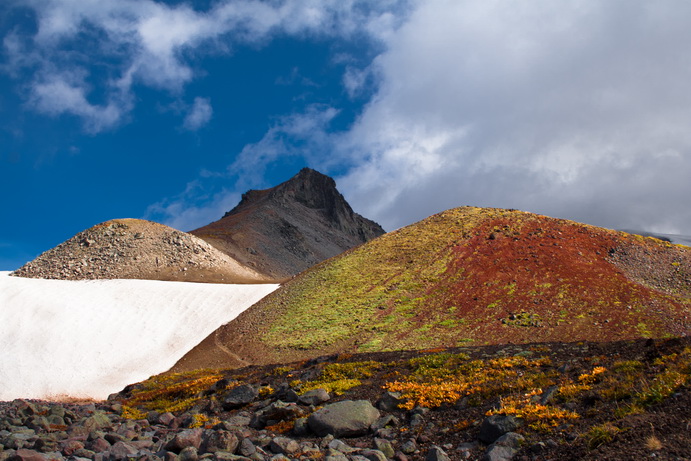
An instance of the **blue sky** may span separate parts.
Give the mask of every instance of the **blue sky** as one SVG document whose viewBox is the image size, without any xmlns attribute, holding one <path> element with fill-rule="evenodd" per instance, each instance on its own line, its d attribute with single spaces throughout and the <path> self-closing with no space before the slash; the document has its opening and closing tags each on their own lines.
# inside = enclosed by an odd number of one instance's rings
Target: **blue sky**
<svg viewBox="0 0 691 461">
<path fill-rule="evenodd" d="M 0 6 L 0 216 L 0 270 L 11 270 L 84 229 L 108 219 L 126 217 L 147 218 L 187 231 L 217 219 L 236 204 L 245 189 L 273 187 L 307 165 L 332 176 L 355 210 L 392 230 L 453 206 L 471 205 L 516 208 L 603 226 L 691 234 L 691 54 L 691 3 L 684 0 L 583 0 L 575 2 L 488 0 L 394 0 L 371 2 L 352 0 L 224 0 L 199 2 L 138 0 L 5 0 Z"/>
</svg>

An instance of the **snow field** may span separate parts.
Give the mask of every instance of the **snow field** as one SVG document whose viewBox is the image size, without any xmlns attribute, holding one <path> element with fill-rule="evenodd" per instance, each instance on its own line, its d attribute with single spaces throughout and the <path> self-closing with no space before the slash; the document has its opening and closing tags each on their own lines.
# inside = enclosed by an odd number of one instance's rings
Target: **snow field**
<svg viewBox="0 0 691 461">
<path fill-rule="evenodd" d="M 187 352 L 220 326 L 232 320 L 249 307 L 278 287 L 274 284 L 231 285 L 137 280 L 108 280 L 74 281 L 31 279 L 8 276 L 10 272 L 0 272 L 0 400 L 23 398 L 39 399 L 88 398 L 100 400 L 130 384 L 167 370 Z"/>
</svg>

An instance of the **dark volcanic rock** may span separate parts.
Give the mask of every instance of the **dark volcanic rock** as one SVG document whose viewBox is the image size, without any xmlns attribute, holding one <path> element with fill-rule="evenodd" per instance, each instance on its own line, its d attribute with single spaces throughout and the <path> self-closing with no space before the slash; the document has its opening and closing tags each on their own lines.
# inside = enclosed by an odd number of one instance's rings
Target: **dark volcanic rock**
<svg viewBox="0 0 691 461">
<path fill-rule="evenodd" d="M 313 170 L 306 168 L 289 180 L 273 188 L 264 190 L 251 190 L 244 194 L 240 203 L 220 220 L 191 232 L 242 263 L 276 279 L 291 277 L 321 261 L 383 234 L 384 230 L 377 224 L 355 213 L 337 189 L 333 179 Z"/>
</svg>

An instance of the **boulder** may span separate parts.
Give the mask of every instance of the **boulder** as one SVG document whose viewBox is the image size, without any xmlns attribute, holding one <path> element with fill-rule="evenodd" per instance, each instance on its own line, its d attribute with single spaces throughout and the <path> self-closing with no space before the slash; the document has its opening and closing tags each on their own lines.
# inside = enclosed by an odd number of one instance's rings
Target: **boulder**
<svg viewBox="0 0 691 461">
<path fill-rule="evenodd" d="M 509 415 L 492 415 L 485 419 L 481 425 L 478 438 L 483 442 L 490 444 L 496 441 L 500 437 L 508 432 L 512 432 L 522 425 L 521 420 Z"/>
<path fill-rule="evenodd" d="M 230 390 L 223 401 L 223 409 L 229 410 L 241 407 L 253 401 L 258 397 L 258 391 L 254 386 L 243 384 Z"/>
<path fill-rule="evenodd" d="M 377 409 L 373 407 L 369 401 L 363 400 L 354 401 L 348 400 L 327 405 L 309 416 L 308 421 L 308 425 L 313 432 L 320 436 L 331 434 L 337 437 L 354 437 L 364 435 L 368 433 L 372 424 L 380 417 L 380 413 Z"/>
<path fill-rule="evenodd" d="M 202 453 L 214 453 L 218 451 L 223 451 L 233 453 L 235 452 L 239 444 L 238 437 L 233 433 L 223 430 L 205 430 L 202 437 L 201 450 Z"/>
<path fill-rule="evenodd" d="M 286 437 L 274 437 L 269 446 L 270 450 L 274 453 L 279 454 L 290 455 L 299 451 L 300 447 L 298 443 L 294 440 Z"/>
<path fill-rule="evenodd" d="M 450 461 L 449 457 L 443 449 L 435 445 L 428 451 L 425 460 L 428 461 Z"/>
<path fill-rule="evenodd" d="M 384 393 L 377 402 L 376 405 L 380 410 L 389 412 L 400 409 L 399 404 L 404 403 L 405 400 L 401 398 L 401 394 L 398 392 L 389 392 Z"/>
<path fill-rule="evenodd" d="M 279 400 L 258 411 L 253 415 L 249 425 L 253 428 L 257 429 L 261 429 L 268 425 L 273 425 L 283 421 L 296 419 L 305 415 L 305 411 L 294 403 L 286 403 Z"/>
<path fill-rule="evenodd" d="M 298 402 L 304 405 L 318 405 L 328 401 L 331 397 L 325 389 L 314 389 L 306 392 L 298 398 Z"/>
<path fill-rule="evenodd" d="M 519 434 L 512 432 L 508 432 L 497 439 L 494 443 L 490 445 L 482 461 L 509 461 L 513 459 L 520 448 L 525 439 Z"/>
<path fill-rule="evenodd" d="M 187 429 L 179 432 L 165 445 L 165 449 L 179 454 L 185 447 L 192 446 L 198 449 L 200 448 L 203 430 L 199 428 Z"/>
</svg>

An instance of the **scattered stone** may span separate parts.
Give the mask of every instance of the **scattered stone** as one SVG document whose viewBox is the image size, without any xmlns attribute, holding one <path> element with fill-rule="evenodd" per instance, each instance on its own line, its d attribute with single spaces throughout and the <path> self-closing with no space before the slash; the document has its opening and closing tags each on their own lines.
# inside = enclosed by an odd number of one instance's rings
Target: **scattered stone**
<svg viewBox="0 0 691 461">
<path fill-rule="evenodd" d="M 298 452 L 300 449 L 299 443 L 294 440 L 286 437 L 275 437 L 271 442 L 269 448 L 273 453 L 289 455 Z"/>
<path fill-rule="evenodd" d="M 166 450 L 172 451 L 179 454 L 185 447 L 192 446 L 198 449 L 201 445 L 202 433 L 202 429 L 198 428 L 193 429 L 188 429 L 178 432 L 165 446 Z"/>
<path fill-rule="evenodd" d="M 525 439 L 519 434 L 512 432 L 508 432 L 497 439 L 494 443 L 490 445 L 482 461 L 509 461 L 514 458 L 514 457 L 520 448 Z"/>
<path fill-rule="evenodd" d="M 368 449 L 362 450 L 359 454 L 363 457 L 370 461 L 387 461 L 387 457 L 381 450 L 375 449 Z M 393 457 L 393 452 L 392 455 Z"/>
<path fill-rule="evenodd" d="M 390 441 L 384 439 L 378 438 L 374 439 L 375 446 L 378 450 L 382 452 L 387 458 L 393 458 L 395 451 Z"/>
<path fill-rule="evenodd" d="M 354 401 L 348 400 L 327 405 L 309 416 L 308 423 L 313 432 L 320 436 L 324 436 L 328 434 L 332 434 L 336 437 L 354 437 L 367 434 L 370 430 L 370 426 L 379 418 L 380 412 L 372 406 L 370 402 L 365 400 Z"/>
<path fill-rule="evenodd" d="M 304 405 L 319 405 L 330 400 L 330 396 L 326 390 L 322 389 L 313 389 L 305 393 L 298 398 L 298 402 Z"/>
<path fill-rule="evenodd" d="M 522 425 L 522 421 L 510 415 L 492 415 L 485 419 L 482 423 L 480 428 L 480 432 L 478 437 L 481 441 L 489 444 L 495 442 L 499 437 L 508 432 L 512 432 Z"/>
<path fill-rule="evenodd" d="M 327 444 L 330 449 L 336 450 L 342 453 L 346 454 L 351 453 L 358 450 L 348 445 L 344 442 L 339 439 L 334 439 Z"/>
<path fill-rule="evenodd" d="M 443 449 L 435 445 L 428 451 L 425 460 L 428 461 L 450 461 L 449 457 Z"/>
<path fill-rule="evenodd" d="M 223 451 L 233 453 L 235 452 L 239 444 L 238 436 L 228 431 L 218 429 L 220 430 L 208 430 L 204 431 L 200 448 L 203 453 L 214 453 L 218 451 Z"/>
<path fill-rule="evenodd" d="M 232 389 L 223 400 L 223 408 L 227 410 L 238 408 L 250 403 L 256 399 L 258 395 L 258 390 L 253 386 L 244 384 Z"/>
<path fill-rule="evenodd" d="M 415 453 L 418 449 L 417 444 L 416 444 L 414 439 L 409 439 L 401 445 L 401 449 L 402 453 L 407 454 L 411 454 Z"/>
<path fill-rule="evenodd" d="M 390 391 L 383 394 L 377 402 L 376 404 L 377 408 L 383 411 L 390 412 L 400 409 L 399 405 L 405 402 L 405 400 L 401 398 L 401 394 L 398 392 L 390 392 Z"/>
</svg>

